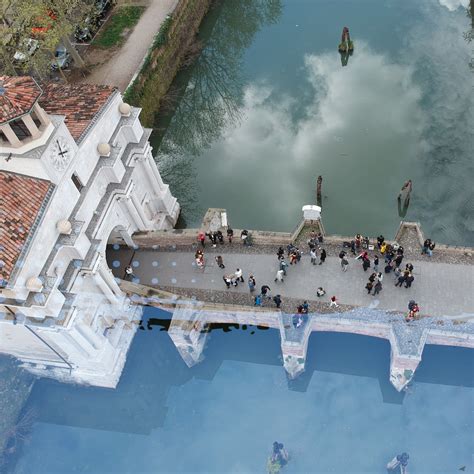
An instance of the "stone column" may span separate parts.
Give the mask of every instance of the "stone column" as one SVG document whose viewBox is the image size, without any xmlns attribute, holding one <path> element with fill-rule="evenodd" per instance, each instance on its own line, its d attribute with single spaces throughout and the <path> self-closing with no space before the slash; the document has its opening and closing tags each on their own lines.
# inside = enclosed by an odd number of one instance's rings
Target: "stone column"
<svg viewBox="0 0 474 474">
<path fill-rule="evenodd" d="M 106 261 L 104 257 L 99 267 L 98 271 L 100 275 L 113 293 L 117 296 L 123 296 L 123 293 L 115 279 L 112 272 L 105 263 Z"/>
<path fill-rule="evenodd" d="M 38 128 L 34 122 L 30 115 L 23 115 L 22 120 L 25 125 L 31 134 L 33 139 L 35 139 L 41 136 L 41 134 Z"/>
<path fill-rule="evenodd" d="M 144 222 L 141 219 L 136 209 L 132 202 L 130 202 L 130 197 L 126 196 L 120 198 L 120 201 L 123 202 L 126 210 L 126 214 L 128 214 L 129 215 L 131 220 L 139 230 L 144 230 L 145 226 Z"/>
<path fill-rule="evenodd" d="M 12 147 L 19 147 L 21 146 L 21 142 L 13 131 L 10 125 L 8 123 L 0 126 L 0 129 L 4 134 Z"/>
<path fill-rule="evenodd" d="M 96 272 L 98 273 L 93 274 L 94 280 L 102 292 L 109 301 L 110 303 L 114 304 L 118 304 L 118 300 L 116 296 L 101 275 L 100 272 Z"/>
<path fill-rule="evenodd" d="M 132 238 L 126 230 L 119 230 L 119 233 L 121 237 L 124 241 L 128 247 L 133 248 L 137 247 L 136 246 L 136 245 Z"/>
<path fill-rule="evenodd" d="M 172 321 L 168 330 L 168 334 L 175 345 L 187 366 L 191 367 L 202 360 L 202 353 L 208 333 L 204 331 L 205 327 L 204 316 L 193 304 L 188 307 L 181 307 L 176 309 L 173 313 Z"/>
<path fill-rule="evenodd" d="M 143 222 L 143 226 L 142 228 L 143 230 L 147 227 L 146 224 L 149 220 L 146 216 L 141 204 L 140 203 L 137 197 L 133 191 L 132 190 L 131 197 L 131 203 L 135 208 L 140 217 L 141 221 Z"/>
</svg>

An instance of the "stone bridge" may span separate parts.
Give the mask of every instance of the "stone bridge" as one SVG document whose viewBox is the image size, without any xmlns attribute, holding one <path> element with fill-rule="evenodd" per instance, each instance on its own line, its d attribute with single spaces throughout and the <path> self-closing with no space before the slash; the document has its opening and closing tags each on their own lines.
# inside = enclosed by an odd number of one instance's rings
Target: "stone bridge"
<svg viewBox="0 0 474 474">
<path fill-rule="evenodd" d="M 280 331 L 284 366 L 290 377 L 296 377 L 304 370 L 308 340 L 312 331 L 346 332 L 388 339 L 391 345 L 390 381 L 400 391 L 410 382 L 421 359 L 425 343 L 474 348 L 474 266 L 472 249 L 437 244 L 433 257 L 422 256 L 420 250 L 424 238 L 419 224 L 402 222 L 395 238 L 405 249 L 405 262 L 414 264 L 415 283 L 408 289 L 395 287 L 393 275 L 385 274 L 382 292 L 376 297 L 367 294 L 364 286 L 370 273 L 365 273 L 357 260 L 351 258 L 348 272 L 342 272 L 337 257 L 343 242 L 351 238 L 325 235 L 323 245 L 329 256 L 322 265 L 311 266 L 306 241 L 311 230 L 325 234 L 321 221 L 302 220 L 293 233 L 282 233 L 251 231 L 255 245 L 246 248 L 239 240 L 240 230 L 234 230 L 236 238 L 232 244 L 219 245 L 215 248 L 208 242 L 204 249 L 206 266 L 201 270 L 193 262 L 199 228 L 133 235 L 136 249 L 125 248 L 117 242 L 108 250 L 108 261 L 123 289 L 138 304 L 158 306 L 174 312 L 168 332 L 186 363 L 190 366 L 201 360 L 208 333 L 213 324 L 221 323 L 271 327 Z M 254 274 L 258 288 L 265 283 L 272 288 L 272 294 L 280 294 L 283 301 L 280 311 L 269 301 L 263 308 L 256 308 L 246 283 L 227 289 L 222 279 L 223 274 L 234 272 L 237 267 L 242 269 L 245 277 Z M 277 246 L 295 242 L 304 252 L 300 263 L 290 267 L 283 283 L 273 282 L 278 265 L 276 254 Z M 201 230 L 221 228 L 225 233 L 223 209 L 212 209 L 206 214 Z M 421 307 L 422 319 L 406 323 L 404 317 L 410 299 L 416 300 Z M 306 300 L 310 305 L 310 311 L 299 328 L 294 327 L 293 318 L 297 305 Z M 135 272 L 132 281 L 125 281 L 124 270 L 130 264 Z M 330 309 L 329 296 L 337 295 L 340 307 Z M 214 258 L 217 254 L 223 256 L 226 269 L 218 268 Z M 319 285 L 326 289 L 327 294 L 319 300 L 314 293 Z"/>
</svg>

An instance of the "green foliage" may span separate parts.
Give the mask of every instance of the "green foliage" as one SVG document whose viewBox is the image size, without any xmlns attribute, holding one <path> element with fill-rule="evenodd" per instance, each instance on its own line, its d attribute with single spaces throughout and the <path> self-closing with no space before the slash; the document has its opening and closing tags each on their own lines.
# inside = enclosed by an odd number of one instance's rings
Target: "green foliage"
<svg viewBox="0 0 474 474">
<path fill-rule="evenodd" d="M 82 19 L 93 11 L 94 5 L 92 0 L 28 0 L 14 1 L 2 0 L 0 4 L 0 15 L 5 26 L 2 32 L 3 42 L 0 55 L 2 63 L 13 66 L 13 57 L 16 51 L 24 53 L 24 60 L 14 64 L 19 73 L 34 71 L 41 75 L 47 72 L 55 49 L 59 43 L 64 42 L 73 32 L 76 26 Z M 29 54 L 26 45 L 31 37 L 39 42 L 39 48 L 33 54 Z"/>
<path fill-rule="evenodd" d="M 144 82 L 148 80 L 152 74 L 150 67 L 152 57 L 154 52 L 158 49 L 163 47 L 167 44 L 169 37 L 169 32 L 174 18 L 170 15 L 167 15 L 154 39 L 151 47 L 147 55 L 140 71 L 139 76 L 145 77 Z M 142 97 L 144 87 L 138 86 L 138 81 L 135 81 L 124 93 L 123 97 L 126 102 L 136 105 Z"/>
<path fill-rule="evenodd" d="M 108 48 L 122 44 L 125 39 L 124 31 L 133 28 L 136 24 L 144 11 L 144 7 L 138 6 L 124 6 L 117 9 L 112 15 L 108 22 L 104 26 L 100 32 L 93 41 L 93 45 L 102 48 Z"/>
</svg>

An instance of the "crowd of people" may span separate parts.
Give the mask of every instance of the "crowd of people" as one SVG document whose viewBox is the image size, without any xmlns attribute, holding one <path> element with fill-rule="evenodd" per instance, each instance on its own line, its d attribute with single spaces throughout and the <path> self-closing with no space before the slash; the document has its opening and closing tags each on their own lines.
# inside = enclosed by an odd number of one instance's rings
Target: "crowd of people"
<svg viewBox="0 0 474 474">
<path fill-rule="evenodd" d="M 408 262 L 402 267 L 405 256 L 403 247 L 396 243 L 390 243 L 380 234 L 372 246 L 368 238 L 357 233 L 352 241 L 343 243 L 339 255 L 340 268 L 345 273 L 349 267 L 349 259 L 348 252 L 352 253 L 354 262 L 359 262 L 363 271 L 366 272 L 371 269 L 365 288 L 368 295 L 377 296 L 383 291 L 383 285 L 388 283 L 384 278 L 384 274 L 392 274 L 395 287 L 410 288 L 415 280 L 413 264 Z M 323 265 L 327 257 L 327 251 L 324 247 L 324 236 L 320 233 L 312 232 L 307 242 L 308 247 L 303 250 L 291 242 L 284 249 L 281 245 L 276 252 L 278 264 L 275 272 L 274 283 L 279 286 L 283 284 L 288 274 L 289 266 L 298 266 L 302 259 L 303 254 L 308 254 L 311 265 Z M 248 288 L 253 297 L 255 306 L 274 304 L 277 309 L 282 306 L 282 298 L 280 292 L 273 295 L 269 284 L 263 284 L 257 294 L 257 282 L 254 274 L 249 274 L 247 281 Z M 203 247 L 196 251 L 195 259 L 198 268 L 204 268 L 204 249 L 207 237 L 214 248 L 224 244 L 224 234 L 220 231 L 210 233 L 199 232 L 198 239 Z M 226 272 L 222 277 L 227 289 L 238 286 L 245 283 L 243 272 L 241 268 L 237 268 L 233 273 Z M 297 306 L 293 323 L 295 327 L 300 327 L 304 321 L 304 316 L 309 310 L 309 303 L 305 301 Z M 406 318 L 407 322 L 417 318 L 419 314 L 419 306 L 411 300 Z M 435 243 L 428 239 L 423 243 L 422 254 L 432 255 Z M 249 245 L 250 233 L 244 229 L 241 233 L 241 243 L 245 246 Z M 222 269 L 226 269 L 222 255 L 216 255 L 215 259 L 217 266 Z M 328 298 L 330 307 L 338 308 L 338 298 L 333 295 Z M 319 286 L 315 293 L 319 300 L 326 295 L 326 290 Z M 227 231 L 227 240 L 230 245 L 233 241 L 234 231 L 229 227 Z M 371 257 L 368 251 L 374 251 Z"/>
</svg>

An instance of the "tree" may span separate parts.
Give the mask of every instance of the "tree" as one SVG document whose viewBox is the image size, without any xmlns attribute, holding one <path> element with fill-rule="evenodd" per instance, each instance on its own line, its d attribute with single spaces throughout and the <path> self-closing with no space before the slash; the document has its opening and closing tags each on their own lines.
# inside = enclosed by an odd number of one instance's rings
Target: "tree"
<svg viewBox="0 0 474 474">
<path fill-rule="evenodd" d="M 79 67 L 84 66 L 84 62 L 71 43 L 69 38 L 83 18 L 92 13 L 94 6 L 93 0 L 23 0 L 19 1 L 7 0 L 0 0 L 0 14 L 3 25 L 2 34 L 2 49 L 0 57 L 2 64 L 7 70 L 11 69 L 11 61 L 17 51 L 24 55 L 23 59 L 15 64 L 15 68 L 23 72 L 34 70 L 41 76 L 46 73 L 53 58 L 54 52 L 59 43 L 63 43 Z M 31 39 L 38 41 L 36 51 L 31 51 Z"/>
</svg>

